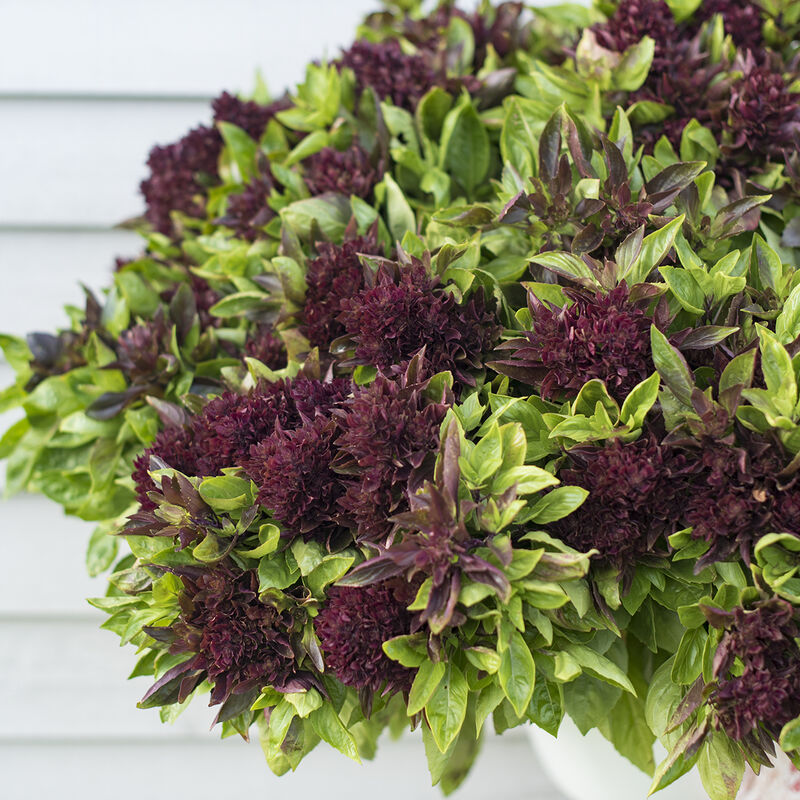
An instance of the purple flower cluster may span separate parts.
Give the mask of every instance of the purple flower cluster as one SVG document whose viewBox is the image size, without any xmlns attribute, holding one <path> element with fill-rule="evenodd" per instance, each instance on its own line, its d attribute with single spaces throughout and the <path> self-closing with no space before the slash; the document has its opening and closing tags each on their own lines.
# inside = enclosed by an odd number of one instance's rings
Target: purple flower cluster
<svg viewBox="0 0 800 800">
<path fill-rule="evenodd" d="M 264 106 L 253 101 L 246 101 L 228 92 L 224 92 L 212 102 L 212 106 L 214 123 L 227 122 L 235 125 L 244 130 L 252 139 L 259 140 L 269 123 L 278 112 L 290 108 L 292 104 L 288 98 L 284 98 Z"/>
<path fill-rule="evenodd" d="M 447 409 L 447 402 L 430 402 L 423 393 L 425 386 L 404 375 L 393 381 L 380 374 L 372 384 L 357 389 L 336 414 L 342 432 L 336 442 L 339 452 L 334 467 L 341 474 L 358 476 L 347 482 L 346 491 L 338 502 L 342 510 L 354 526 L 359 539 L 373 541 L 385 539 L 394 527 L 390 520 L 394 513 L 405 509 L 407 490 L 421 483 L 420 477 L 430 473 L 439 438 L 438 431 Z"/>
<path fill-rule="evenodd" d="M 792 480 L 785 486 L 777 477 L 784 467 L 782 450 L 774 443 L 751 434 L 743 434 L 738 445 L 704 441 L 694 454 L 695 464 L 691 481 L 687 486 L 687 496 L 681 505 L 683 521 L 693 527 L 693 537 L 709 542 L 709 550 L 701 560 L 699 565 L 741 557 L 746 563 L 750 562 L 753 546 L 760 536 L 772 531 L 800 533 L 800 492 Z"/>
<path fill-rule="evenodd" d="M 592 28 L 599 44 L 606 49 L 621 53 L 638 42 L 647 35 L 655 41 L 655 52 L 651 68 L 651 76 L 662 72 L 674 63 L 682 46 L 683 38 L 670 8 L 664 0 L 622 0 L 613 15 L 607 21 Z"/>
<path fill-rule="evenodd" d="M 341 313 L 338 318 L 354 348 L 354 358 L 348 363 L 372 365 L 383 371 L 388 371 L 406 362 L 424 347 L 426 360 L 434 371 L 450 370 L 458 381 L 474 386 L 474 378 L 469 372 L 482 369 L 483 354 L 489 352 L 499 337 L 499 329 L 494 315 L 487 307 L 481 291 L 460 306 L 452 294 L 442 291 L 437 277 L 431 276 L 423 263 L 414 258 L 409 265 L 382 265 L 375 274 L 369 274 L 366 286 L 353 296 L 341 301 Z"/>
<path fill-rule="evenodd" d="M 730 613 L 722 615 L 727 618 L 726 630 L 718 647 L 714 661 L 714 675 L 718 682 L 709 699 L 715 711 L 715 724 L 736 740 L 760 739 L 759 728 L 763 728 L 771 738 L 777 740 L 783 726 L 800 714 L 800 650 L 796 640 L 800 633 L 800 612 L 785 600 L 773 598 L 757 602 L 751 609 L 736 608 Z"/>
<path fill-rule="evenodd" d="M 346 686 L 376 692 L 382 689 L 385 694 L 409 690 L 414 675 L 413 671 L 388 658 L 382 650 L 383 642 L 393 637 L 411 633 L 413 617 L 406 609 L 413 599 L 413 592 L 405 581 L 389 581 L 362 588 L 333 588 L 329 593 L 327 601 L 314 623 L 319 637 L 327 668 Z"/>
<path fill-rule="evenodd" d="M 368 153 L 359 144 L 353 144 L 347 150 L 341 151 L 331 147 L 327 147 L 309 157 L 306 161 L 304 178 L 312 195 L 319 195 L 329 191 L 349 196 L 354 195 L 366 200 L 371 196 L 373 188 L 380 178 L 379 169 L 372 164 Z"/>
<path fill-rule="evenodd" d="M 724 121 L 724 128 L 730 138 L 724 149 L 725 153 L 741 160 L 750 161 L 754 158 L 765 158 L 780 153 L 781 149 L 793 143 L 800 132 L 800 95 L 790 92 L 782 74 L 766 61 L 759 63 L 751 53 L 747 53 L 735 66 L 741 70 L 743 76 L 731 87 L 727 117 Z"/>
<path fill-rule="evenodd" d="M 334 442 L 337 432 L 335 423 L 327 417 L 321 415 L 293 430 L 278 429 L 262 442 L 254 446 L 247 470 L 259 487 L 258 499 L 286 528 L 284 535 L 295 536 L 313 534 L 318 539 L 334 533 L 341 526 L 336 504 L 344 489 L 331 467 L 334 451 Z"/>
<path fill-rule="evenodd" d="M 607 293 L 598 292 L 594 294 L 582 289 L 565 289 L 564 293 L 571 302 L 562 307 L 546 305 L 531 293 L 528 298 L 533 328 L 524 337 L 503 343 L 495 352 L 499 359 L 491 365 L 500 372 L 529 385 L 536 385 L 544 398 L 573 397 L 588 380 L 601 379 L 615 398 L 624 398 L 631 389 L 653 372 L 650 351 L 650 329 L 652 321 L 638 305 L 630 302 L 628 290 L 623 284 Z"/>
<path fill-rule="evenodd" d="M 237 237 L 250 241 L 255 241 L 263 232 L 263 227 L 276 215 L 267 203 L 272 189 L 272 182 L 265 178 L 254 178 L 243 187 L 242 191 L 228 196 L 225 214 L 218 222 L 232 229 Z"/>
<path fill-rule="evenodd" d="M 695 14 L 695 21 L 702 22 L 709 20 L 714 14 L 721 14 L 726 34 L 730 35 L 736 46 L 747 50 L 755 51 L 763 44 L 762 27 L 762 11 L 758 4 L 749 0 L 704 0 L 700 5 Z"/>
<path fill-rule="evenodd" d="M 178 211 L 190 217 L 201 218 L 205 213 L 204 190 L 205 185 L 216 181 L 218 159 L 223 145 L 217 130 L 199 125 L 176 143 L 163 146 L 156 146 L 150 152 L 147 163 L 151 175 L 141 183 L 140 188 L 146 204 L 146 219 L 156 231 L 168 235 L 173 233 L 172 211 Z"/>
<path fill-rule="evenodd" d="M 368 87 L 374 91 L 378 98 L 390 100 L 397 106 L 411 110 L 416 106 L 417 102 L 436 82 L 436 76 L 428 61 L 421 55 L 409 55 L 404 53 L 396 40 L 389 40 L 378 43 L 358 40 L 347 50 L 342 53 L 339 65 L 353 70 L 356 80 L 356 91 L 359 96 Z"/>
<path fill-rule="evenodd" d="M 558 474 L 563 483 L 580 486 L 589 491 L 589 496 L 579 509 L 553 526 L 561 539 L 582 553 L 596 547 L 601 561 L 625 572 L 646 554 L 655 552 L 658 545 L 665 554 L 663 535 L 673 533 L 675 500 L 681 486 L 680 475 L 686 468 L 685 460 L 650 434 L 628 443 L 617 438 L 611 439 L 599 447 L 586 446 L 569 450 L 570 466 Z"/>
<path fill-rule="evenodd" d="M 184 696 L 205 678 L 212 682 L 211 705 L 223 703 L 233 694 L 257 693 L 265 685 L 280 687 L 289 685 L 297 671 L 290 636 L 293 621 L 291 613 L 261 602 L 258 597 L 258 577 L 255 571 L 236 572 L 223 566 L 209 571 L 184 570 L 180 575 L 184 588 L 181 598 L 181 613 L 168 629 L 172 639 L 170 653 L 197 653 L 187 664 L 187 685 L 181 688 Z M 149 629 L 151 633 L 165 636 L 165 631 Z"/>
<path fill-rule="evenodd" d="M 323 402 L 321 395 L 328 391 L 317 389 L 318 382 L 299 379 L 292 382 L 281 381 L 260 385 L 252 392 L 242 395 L 227 391 L 208 403 L 200 414 L 193 416 L 186 426 L 167 427 L 158 434 L 155 441 L 134 463 L 134 479 L 139 500 L 145 510 L 154 508 L 146 494 L 154 487 L 148 473 L 151 456 L 155 456 L 169 466 L 185 474 L 195 476 L 211 476 L 220 474 L 223 468 L 248 465 L 252 448 L 272 434 L 276 427 L 289 428 L 299 425 L 304 417 L 313 416 L 313 404 L 309 410 L 309 397 L 313 396 L 312 403 Z M 330 391 L 343 397 L 349 383 L 338 380 Z M 314 384 L 315 389 L 310 390 L 306 384 Z"/>
<path fill-rule="evenodd" d="M 205 195 L 207 187 L 218 182 L 218 161 L 222 148 L 222 139 L 216 128 L 201 125 L 173 144 L 153 147 L 146 162 L 151 175 L 139 185 L 146 204 L 145 217 L 156 231 L 168 235 L 174 234 L 172 211 L 178 211 L 190 217 L 201 218 L 205 215 Z M 222 121 L 233 123 L 242 128 L 252 137 L 258 139 L 269 121 L 279 111 L 290 106 L 287 100 L 264 106 L 248 101 L 243 101 L 226 92 L 212 103 L 215 123 Z"/>
<path fill-rule="evenodd" d="M 306 279 L 307 288 L 303 313 L 303 324 L 301 329 L 308 338 L 311 345 L 326 351 L 333 340 L 344 334 L 345 329 L 338 319 L 343 309 L 343 302 L 356 295 L 364 286 L 364 269 L 358 258 L 358 254 L 378 255 L 381 249 L 373 236 L 348 239 L 341 246 L 323 242 L 317 245 L 317 257 L 308 263 Z"/>
<path fill-rule="evenodd" d="M 284 368 L 287 364 L 287 354 L 284 342 L 275 331 L 272 325 L 262 323 L 257 326 L 245 342 L 245 355 L 257 359 L 271 369 L 276 370 Z"/>
</svg>

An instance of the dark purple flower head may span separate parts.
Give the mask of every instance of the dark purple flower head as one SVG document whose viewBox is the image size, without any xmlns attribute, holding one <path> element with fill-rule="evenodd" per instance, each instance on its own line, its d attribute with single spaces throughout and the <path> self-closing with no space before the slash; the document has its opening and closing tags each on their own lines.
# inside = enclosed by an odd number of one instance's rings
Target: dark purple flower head
<svg viewBox="0 0 800 800">
<path fill-rule="evenodd" d="M 353 297 L 342 301 L 342 311 L 338 318 L 355 347 L 354 363 L 372 365 L 385 372 L 407 361 L 424 347 L 426 359 L 434 371 L 451 370 L 457 380 L 470 385 L 475 384 L 469 370 L 482 368 L 482 355 L 492 347 L 500 331 L 495 316 L 486 308 L 482 294 L 478 293 L 461 306 L 457 304 L 452 294 L 444 292 L 439 286 L 439 279 L 431 276 L 422 262 L 414 258 L 408 266 L 382 264 L 376 274 L 369 276 L 370 284 Z"/>
<path fill-rule="evenodd" d="M 446 626 L 458 624 L 465 618 L 456 608 L 463 577 L 489 585 L 506 603 L 510 595 L 510 585 L 503 571 L 472 551 L 484 542 L 473 537 L 466 525 L 466 517 L 476 507 L 472 501 L 459 498 L 458 492 L 460 473 L 458 462 L 460 447 L 459 433 L 456 424 L 451 424 L 445 434 L 441 455 L 433 481 L 426 481 L 421 489 L 409 495 L 409 511 L 399 513 L 393 519 L 402 530 L 402 536 L 377 556 L 356 567 L 342 582 L 352 586 L 368 585 L 384 579 L 403 576 L 409 584 L 423 576 L 431 578 L 431 587 L 426 608 L 420 613 L 419 623 L 428 623 L 434 633 L 440 633 Z"/>
<path fill-rule="evenodd" d="M 363 40 L 356 41 L 349 49 L 343 52 L 339 65 L 353 70 L 356 80 L 356 91 L 358 95 L 367 87 L 371 87 L 379 99 L 389 99 L 397 106 L 412 110 L 418 101 L 435 83 L 435 74 L 422 55 L 409 55 L 404 53 L 396 40 L 392 39 L 378 43 L 374 43 Z"/>
<path fill-rule="evenodd" d="M 232 694 L 255 692 L 266 686 L 282 687 L 290 683 L 297 670 L 290 639 L 293 622 L 291 612 L 282 612 L 258 599 L 259 576 L 252 570 L 237 574 L 228 568 L 219 567 L 211 571 L 181 576 L 185 591 L 180 599 L 182 611 L 178 619 L 170 626 L 175 638 L 170 649 L 172 653 L 190 652 L 198 654 L 191 661 L 191 669 L 200 673 L 192 676 L 197 684 L 206 677 L 212 685 L 211 705 L 222 703 Z"/>
<path fill-rule="evenodd" d="M 756 728 L 762 727 L 772 739 L 777 740 L 784 725 L 800 714 L 800 652 L 796 640 L 800 633 L 800 611 L 784 600 L 772 598 L 757 602 L 751 609 L 737 608 L 723 616 L 727 618 L 726 629 L 714 658 L 714 675 L 719 683 L 708 699 L 715 711 L 715 724 L 736 740 L 758 739 Z M 734 662 L 738 659 L 742 666 L 734 670 Z"/>
<path fill-rule="evenodd" d="M 258 502 L 285 526 L 284 535 L 290 537 L 312 534 L 318 539 L 327 537 L 339 528 L 337 502 L 343 491 L 343 487 L 338 477 L 330 468 L 334 453 L 334 442 L 338 432 L 335 422 L 324 416 L 319 416 L 300 427 L 289 431 L 278 429 L 266 439 L 252 448 L 247 471 L 259 487 Z"/>
<path fill-rule="evenodd" d="M 327 352 L 330 342 L 345 333 L 344 327 L 336 319 L 342 310 L 341 305 L 343 300 L 353 297 L 364 286 L 364 269 L 358 258 L 358 254 L 378 255 L 382 250 L 373 236 L 352 238 L 339 245 L 323 242 L 317 244 L 318 257 L 309 262 L 306 275 L 307 289 L 303 313 L 303 325 L 301 329 L 308 338 L 311 345 Z"/>
<path fill-rule="evenodd" d="M 373 165 L 367 152 L 359 144 L 354 144 L 344 151 L 340 151 L 332 147 L 326 147 L 309 157 L 304 164 L 304 178 L 311 194 L 315 196 L 329 191 L 349 196 L 354 195 L 364 199 L 369 198 L 375 185 L 381 177 L 377 168 Z"/>
<path fill-rule="evenodd" d="M 564 289 L 565 294 L 573 301 L 571 305 L 548 307 L 531 293 L 529 299 L 533 329 L 520 338 L 501 344 L 497 351 L 500 360 L 492 364 L 495 369 L 524 383 L 538 386 L 544 398 L 574 397 L 583 385 L 591 379 L 599 379 L 605 383 L 610 394 L 616 398 L 624 398 L 631 389 L 653 372 L 650 354 L 650 333 L 651 321 L 640 308 L 630 302 L 627 287 L 621 285 L 608 293 L 593 293 L 580 289 Z"/>
<path fill-rule="evenodd" d="M 280 380 L 273 383 L 261 383 L 248 394 L 226 392 L 212 400 L 184 426 L 169 427 L 160 432 L 151 446 L 135 460 L 133 477 L 137 488 L 137 495 L 144 511 L 152 510 L 154 506 L 146 494 L 155 488 L 148 474 L 151 456 L 155 456 L 169 466 L 188 476 L 205 477 L 219 475 L 224 468 L 239 466 L 251 469 L 251 448 L 280 431 L 292 430 L 320 415 L 327 417 L 332 407 L 343 400 L 350 392 L 350 382 L 344 379 L 336 379 L 326 383 L 305 378 L 297 378 L 291 381 Z"/>
<path fill-rule="evenodd" d="M 630 101 L 653 101 L 672 106 L 675 110 L 673 114 L 661 123 L 647 126 L 637 132 L 637 138 L 644 142 L 647 153 L 651 153 L 657 140 L 664 134 L 678 152 L 684 128 L 692 119 L 696 119 L 719 139 L 729 100 L 729 82 L 725 80 L 715 80 L 724 67 L 721 63 L 710 63 L 708 53 L 701 50 L 699 41 L 694 38 L 686 51 L 666 68 L 657 74 L 651 74 L 642 89 L 631 95 Z"/>
<path fill-rule="evenodd" d="M 253 139 L 258 141 L 270 120 L 274 118 L 276 113 L 291 107 L 291 102 L 287 99 L 281 99 L 267 105 L 262 105 L 252 101 L 245 101 L 227 92 L 224 92 L 212 102 L 215 123 L 223 121 L 231 123 L 241 128 Z"/>
<path fill-rule="evenodd" d="M 177 361 L 170 351 L 170 328 L 162 312 L 147 322 L 133 326 L 121 332 L 116 344 L 117 359 L 115 363 L 124 373 L 131 383 L 149 383 L 154 382 L 165 383 L 177 368 Z"/>
<path fill-rule="evenodd" d="M 439 428 L 447 410 L 447 402 L 432 402 L 423 394 L 427 384 L 423 376 L 407 374 L 393 379 L 380 375 L 368 386 L 358 388 L 336 413 L 342 432 L 336 443 L 339 451 L 334 467 L 338 472 L 359 477 L 350 484 L 340 503 L 346 515 L 356 525 L 359 538 L 374 541 L 386 537 L 392 529 L 392 523 L 388 521 L 393 514 L 406 509 L 409 484 L 417 485 L 432 472 L 433 457 L 439 446 Z M 412 371 L 418 372 L 416 359 Z"/>
<path fill-rule="evenodd" d="M 225 215 L 216 222 L 233 229 L 237 237 L 250 241 L 254 241 L 264 235 L 263 227 L 276 215 L 267 202 L 272 188 L 272 182 L 265 178 L 255 178 L 245 185 L 240 193 L 228 195 Z"/>
<path fill-rule="evenodd" d="M 695 474 L 687 502 L 681 506 L 684 524 L 693 526 L 693 537 L 709 542 L 709 551 L 700 559 L 699 566 L 740 556 L 749 564 L 753 546 L 760 536 L 772 531 L 800 532 L 800 518 L 794 513 L 800 494 L 794 485 L 782 487 L 777 477 L 786 464 L 780 449 L 774 444 L 754 434 L 742 434 L 737 444 L 707 441 L 703 443 L 696 457 Z"/>
<path fill-rule="evenodd" d="M 270 324 L 263 323 L 257 325 L 255 329 L 245 342 L 245 355 L 256 359 L 260 361 L 272 370 L 278 370 L 287 366 L 287 351 L 283 341 Z"/>
<path fill-rule="evenodd" d="M 141 183 L 140 188 L 146 203 L 145 216 L 155 230 L 170 236 L 173 232 L 171 211 L 179 211 L 191 217 L 203 218 L 205 211 L 205 187 L 209 181 L 215 181 L 217 176 L 217 163 L 222 147 L 221 137 L 215 129 L 199 125 L 176 143 L 164 146 L 156 146 L 150 152 L 147 164 L 150 171 L 149 177 Z"/>
<path fill-rule="evenodd" d="M 317 416 L 326 416 L 347 398 L 351 390 L 350 380 L 343 378 L 338 378 L 328 381 L 323 381 L 300 377 L 294 379 L 291 383 L 290 395 L 296 409 L 299 421 L 313 420 Z"/>
<path fill-rule="evenodd" d="M 704 0 L 700 5 L 695 15 L 695 19 L 699 22 L 704 22 L 716 14 L 721 14 L 723 19 L 725 33 L 730 35 L 735 45 L 740 48 L 755 51 L 763 45 L 762 26 L 762 11 L 758 4 L 748 0 Z"/>
<path fill-rule="evenodd" d="M 413 671 L 388 658 L 382 650 L 382 643 L 393 637 L 410 633 L 414 616 L 405 608 L 414 598 L 409 586 L 401 581 L 388 581 L 383 583 L 361 588 L 334 587 L 330 592 L 326 603 L 315 620 L 315 628 L 319 637 L 326 667 L 346 686 L 376 692 L 383 688 L 384 694 L 408 690 L 414 677 Z"/>
<path fill-rule="evenodd" d="M 192 446 L 196 454 L 198 474 L 206 476 L 219 474 L 224 467 L 242 466 L 248 461 L 251 446 L 260 442 L 273 433 L 276 424 L 287 425 L 297 422 L 296 411 L 288 395 L 286 384 L 281 381 L 271 384 L 264 384 L 247 394 L 227 392 L 209 402 L 200 414 L 193 418 L 191 425 L 194 436 Z"/>
<path fill-rule="evenodd" d="M 589 490 L 589 496 L 576 511 L 554 525 L 560 538 L 576 550 L 586 552 L 593 548 L 598 549 L 601 562 L 630 573 L 630 569 L 643 555 L 653 552 L 662 536 L 673 533 L 673 503 L 681 485 L 680 474 L 684 468 L 683 459 L 673 454 L 669 448 L 659 444 L 651 433 L 627 444 L 614 437 L 598 447 L 588 446 L 573 449 L 569 452 L 570 466 L 557 475 L 564 484 L 577 485 Z M 667 552 L 663 540 L 659 551 Z"/>
<path fill-rule="evenodd" d="M 134 470 L 132 475 L 136 490 L 137 498 L 143 511 L 152 511 L 157 505 L 146 495 L 157 488 L 149 475 L 151 456 L 155 456 L 172 468 L 186 475 L 193 476 L 197 474 L 197 456 L 193 448 L 194 433 L 186 426 L 166 427 L 160 431 L 152 445 L 133 461 Z"/>
<path fill-rule="evenodd" d="M 671 10 L 664 0 L 621 0 L 613 16 L 604 23 L 596 25 L 592 28 L 599 44 L 606 49 L 621 53 L 647 35 L 655 41 L 655 52 L 650 73 L 658 73 L 669 66 L 677 58 L 685 40 L 676 23 Z"/>
<path fill-rule="evenodd" d="M 732 157 L 752 162 L 753 156 L 765 158 L 779 153 L 781 149 L 791 144 L 800 131 L 800 95 L 790 92 L 782 74 L 766 62 L 759 64 L 750 52 L 745 57 L 739 59 L 735 67 L 743 72 L 742 78 L 732 85 L 727 119 L 723 122 L 730 139 L 723 150 Z"/>
</svg>

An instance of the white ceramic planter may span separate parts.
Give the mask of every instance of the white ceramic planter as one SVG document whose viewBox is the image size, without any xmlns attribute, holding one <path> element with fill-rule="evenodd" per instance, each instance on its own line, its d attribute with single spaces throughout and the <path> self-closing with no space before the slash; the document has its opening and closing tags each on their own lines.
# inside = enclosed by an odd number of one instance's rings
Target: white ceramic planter
<svg viewBox="0 0 800 800">
<path fill-rule="evenodd" d="M 569 800 L 646 800 L 651 780 L 626 759 L 618 754 L 611 744 L 596 730 L 592 730 L 584 737 L 569 717 L 564 717 L 557 739 L 534 725 L 528 727 L 530 737 L 543 769 L 551 780 Z M 654 796 L 654 800 L 709 800 L 699 776 L 694 769 Z M 662 748 L 655 753 L 658 760 L 666 754 Z"/>
<path fill-rule="evenodd" d="M 532 725 L 528 727 L 529 737 L 537 753 L 543 770 L 558 789 L 570 800 L 646 800 L 650 779 L 614 750 L 613 746 L 596 730 L 592 730 L 584 738 L 569 717 L 564 717 L 557 740 L 542 730 Z M 737 800 L 800 800 L 800 774 L 785 755 L 779 752 L 773 769 L 765 769 L 757 776 L 747 769 Z M 653 796 L 653 800 L 709 800 L 697 771 L 693 770 L 665 789 Z M 656 759 L 662 758 L 667 752 L 656 742 Z"/>
</svg>

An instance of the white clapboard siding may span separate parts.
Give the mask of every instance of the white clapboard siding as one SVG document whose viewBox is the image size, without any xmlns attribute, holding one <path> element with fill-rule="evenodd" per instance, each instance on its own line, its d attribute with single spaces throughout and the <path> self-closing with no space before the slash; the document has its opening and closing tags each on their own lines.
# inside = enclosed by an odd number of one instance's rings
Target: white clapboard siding
<svg viewBox="0 0 800 800">
<path fill-rule="evenodd" d="M 223 90 L 249 91 L 256 69 L 260 69 L 271 88 L 279 90 L 300 80 L 307 62 L 334 56 L 352 40 L 355 26 L 363 15 L 380 7 L 376 0 L 291 0 L 225 0 L 128 0 L 3 0 L 0 33 L 0 94 L 211 97 Z"/>
<path fill-rule="evenodd" d="M 54 330 L 66 323 L 61 305 L 83 303 L 79 281 L 95 289 L 106 285 L 115 255 L 132 256 L 140 249 L 136 235 L 110 227 L 143 211 L 137 185 L 146 176 L 145 161 L 152 144 L 170 142 L 210 116 L 208 100 L 223 90 L 250 91 L 258 67 L 275 93 L 301 79 L 308 60 L 337 54 L 365 12 L 379 8 L 378 0 L 226 0 L 69 0 L 2 0 L 0 39 L 0 331 L 21 335 L 30 330 Z M 172 726 L 161 725 L 157 712 L 134 707 L 147 687 L 146 679 L 125 680 L 137 657 L 131 647 L 120 648 L 116 635 L 98 628 L 105 617 L 84 600 L 104 592 L 104 580 L 87 577 L 83 559 L 92 524 L 64 517 L 59 507 L 42 497 L 20 496 L 0 502 L 0 548 L 3 564 L 0 589 L 0 799 L 33 800 L 53 796 L 79 800 L 139 800 L 145 791 L 207 799 L 228 796 L 312 796 L 425 800 L 441 796 L 429 784 L 421 742 L 415 737 L 383 742 L 376 760 L 359 767 L 325 746 L 319 748 L 297 774 L 278 780 L 268 772 L 258 747 L 233 739 L 222 742 L 207 729 L 213 714 L 200 700 Z M 463 800 L 504 799 L 562 800 L 543 776 L 521 730 L 488 740 L 478 765 L 457 797 Z M 12 380 L 8 366 L 0 363 L 0 386 Z M 1 430 L 19 415 L 13 411 L 0 417 Z"/>
<path fill-rule="evenodd" d="M 3 131 L 4 147 L 0 148 L 0 175 L 4 176 L 0 199 L 0 223 L 4 227 L 108 227 L 142 212 L 143 204 L 138 194 L 139 183 L 146 176 L 145 161 L 152 145 L 173 142 L 200 122 L 209 123 L 211 116 L 210 105 L 204 101 L 105 100 L 53 98 L 37 100 L 0 98 L 0 118 L 15 121 Z"/>
<path fill-rule="evenodd" d="M 0 781 L 17 788 L 13 795 L 4 795 L 10 800 L 38 800 L 53 796 L 79 800 L 139 800 L 143 797 L 188 797 L 204 800 L 220 798 L 324 798 L 328 800 L 439 800 L 443 795 L 431 786 L 425 771 L 423 749 L 419 740 L 382 741 L 376 759 L 357 766 L 329 748 L 318 747 L 296 773 L 278 779 L 267 772 L 257 743 L 246 745 L 239 741 L 149 743 L 98 740 L 89 747 L 67 743 L 0 744 Z M 455 796 L 455 800 L 564 800 L 544 780 L 525 738 L 505 736 L 486 744 L 481 761 Z"/>
<path fill-rule="evenodd" d="M 48 331 L 68 325 L 68 320 L 62 309 L 66 303 L 83 307 L 85 299 L 80 283 L 97 292 L 109 284 L 115 256 L 135 256 L 141 249 L 141 238 L 131 231 L 111 230 L 4 230 L 0 227 L 0 280 L 2 284 L 0 295 L 0 331 L 22 337 L 29 331 Z M 0 188 L 0 202 L 4 201 L 4 188 Z"/>
</svg>

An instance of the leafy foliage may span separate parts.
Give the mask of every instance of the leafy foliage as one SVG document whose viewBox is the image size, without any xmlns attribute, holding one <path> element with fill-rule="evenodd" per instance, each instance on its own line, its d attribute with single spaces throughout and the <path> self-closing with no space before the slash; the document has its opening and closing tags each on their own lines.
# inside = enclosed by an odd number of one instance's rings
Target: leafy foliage
<svg viewBox="0 0 800 800">
<path fill-rule="evenodd" d="M 173 720 L 191 698 L 208 692 L 224 737 L 256 729 L 270 768 L 283 775 L 323 740 L 353 759 L 372 756 L 381 731 L 420 727 L 433 781 L 450 793 L 468 773 L 489 715 L 498 732 L 529 721 L 556 735 L 566 712 L 583 732 L 596 726 L 632 763 L 653 774 L 654 792 L 697 764 L 711 798 L 733 799 L 745 765 L 767 765 L 777 743 L 800 765 L 800 611 L 800 365 L 800 213 L 798 3 L 635 0 L 528 10 L 513 1 L 467 13 L 445 1 L 428 14 L 416 0 L 402 0 L 365 19 L 355 43 L 331 63 L 313 63 L 295 91 L 272 103 L 261 87 L 251 100 L 224 94 L 213 102 L 213 123 L 152 151 L 143 185 L 142 253 L 117 260 L 108 290 L 70 313 L 65 330 L 0 340 L 17 380 L 0 395 L 0 410 L 21 406 L 25 416 L 0 439 L 9 490 L 40 490 L 70 513 L 97 523 L 86 560 L 92 574 L 110 572 L 108 593 L 91 601 L 109 616 L 104 626 L 141 652 L 134 674 L 152 676 L 141 705 Z M 650 746 L 657 737 L 670 754 L 656 767 Z"/>
</svg>

